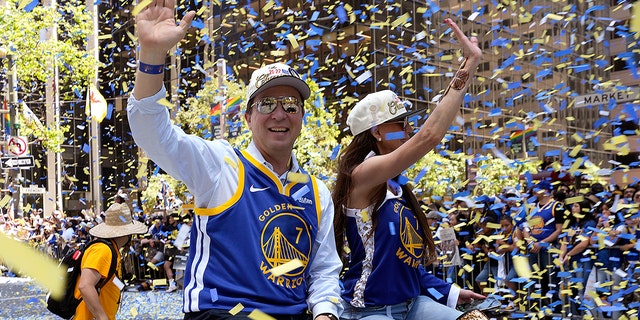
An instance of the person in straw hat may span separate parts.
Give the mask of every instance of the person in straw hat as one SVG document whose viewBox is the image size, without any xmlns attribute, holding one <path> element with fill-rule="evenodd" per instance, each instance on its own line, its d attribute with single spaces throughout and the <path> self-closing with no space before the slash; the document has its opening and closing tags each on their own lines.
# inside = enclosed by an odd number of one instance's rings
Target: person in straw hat
<svg viewBox="0 0 640 320">
<path fill-rule="evenodd" d="M 119 306 L 120 292 L 124 285 L 122 280 L 120 249 L 129 243 L 133 234 L 143 234 L 147 232 L 147 228 L 143 223 L 133 220 L 131 212 L 127 204 L 123 203 L 115 203 L 105 211 L 105 220 L 88 231 L 92 236 L 109 240 L 117 255 L 116 274 L 110 279 L 106 279 L 105 285 L 98 290 L 96 286 L 101 279 L 105 279 L 108 275 L 112 259 L 112 250 L 105 243 L 95 243 L 86 249 L 81 262 L 81 273 L 75 293 L 76 297 L 82 297 L 82 301 L 77 307 L 74 319 L 78 320 L 89 319 L 115 319 Z"/>
</svg>

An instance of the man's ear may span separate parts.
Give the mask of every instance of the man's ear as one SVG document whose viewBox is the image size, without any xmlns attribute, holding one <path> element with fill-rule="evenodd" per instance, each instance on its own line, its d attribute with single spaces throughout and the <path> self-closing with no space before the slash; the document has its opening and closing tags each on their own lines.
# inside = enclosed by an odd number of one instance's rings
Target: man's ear
<svg viewBox="0 0 640 320">
<path fill-rule="evenodd" d="M 250 129 L 251 127 L 251 114 L 247 112 L 245 112 L 244 115 L 245 120 L 247 123 Z"/>
</svg>

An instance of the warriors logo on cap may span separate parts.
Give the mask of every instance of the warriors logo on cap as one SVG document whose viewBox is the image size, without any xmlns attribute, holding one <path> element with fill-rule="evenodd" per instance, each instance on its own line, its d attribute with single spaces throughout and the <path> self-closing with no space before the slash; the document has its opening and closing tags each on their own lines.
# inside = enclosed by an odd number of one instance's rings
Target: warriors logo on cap
<svg viewBox="0 0 640 320">
<path fill-rule="evenodd" d="M 251 101 L 258 93 L 274 86 L 290 86 L 299 91 L 303 100 L 306 100 L 310 95 L 310 89 L 306 83 L 296 71 L 288 65 L 281 63 L 275 63 L 264 66 L 253 72 L 247 90 L 247 102 Z"/>
<path fill-rule="evenodd" d="M 404 119 L 424 110 L 424 109 L 409 111 L 412 105 L 409 101 L 403 101 L 393 92 L 388 90 L 381 91 L 369 94 L 355 105 L 349 114 L 347 119 L 347 123 L 353 135 L 356 135 L 385 122 Z"/>
</svg>

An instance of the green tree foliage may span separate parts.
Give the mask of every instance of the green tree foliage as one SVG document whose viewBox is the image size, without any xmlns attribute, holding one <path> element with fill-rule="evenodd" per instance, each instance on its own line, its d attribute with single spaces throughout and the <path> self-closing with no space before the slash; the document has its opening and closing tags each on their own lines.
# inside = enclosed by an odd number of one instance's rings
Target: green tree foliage
<svg viewBox="0 0 640 320">
<path fill-rule="evenodd" d="M 154 208 L 156 204 L 156 197 L 161 193 L 162 181 L 165 181 L 178 197 L 183 198 L 184 194 L 179 192 L 181 182 L 179 182 L 173 178 L 169 175 L 165 174 L 152 175 L 149 180 L 148 187 L 142 191 L 141 195 L 142 199 L 140 205 L 141 208 L 143 208 L 144 212 L 153 212 Z"/>
<path fill-rule="evenodd" d="M 523 184 L 519 177 L 528 171 L 533 174 L 537 173 L 538 161 L 508 161 L 488 155 L 476 157 L 444 151 L 441 153 L 430 152 L 413 166 L 407 170 L 406 177 L 412 182 L 419 197 L 424 198 L 430 198 L 434 201 L 451 200 L 452 196 L 457 193 L 469 188 L 470 182 L 475 184 L 472 194 L 477 195 L 485 194 L 490 195 L 495 195 L 500 193 L 505 186 L 515 187 Z M 469 176 L 471 171 L 475 172 L 475 177 Z M 467 164 L 473 164 L 474 168 L 470 169 Z"/>
<path fill-rule="evenodd" d="M 480 158 L 476 158 L 475 161 L 477 168 L 476 176 L 477 188 L 474 192 L 477 195 L 485 194 L 490 195 L 495 195 L 501 193 L 504 187 L 515 187 L 522 184 L 519 177 L 526 172 L 532 173 L 537 173 L 538 161 L 510 162 L 506 162 L 502 159 L 489 155 Z"/>
<path fill-rule="evenodd" d="M 61 100 L 76 99 L 74 91 L 84 92 L 89 79 L 98 66 L 98 62 L 87 49 L 87 39 L 92 29 L 92 20 L 83 1 L 75 0 L 66 1 L 57 8 L 53 8 L 39 5 L 29 11 L 19 7 L 18 0 L 7 0 L 0 10 L 0 42 L 14 57 L 16 62 L 17 76 L 21 88 L 38 88 L 37 92 L 29 92 L 24 90 L 23 95 L 38 94 L 42 96 L 42 83 L 53 76 L 51 69 L 52 63 L 56 60 L 59 70 Z M 45 40 L 43 36 L 46 32 L 52 32 L 53 26 L 57 26 L 58 39 Z M 23 100 L 29 100 L 34 97 L 27 97 Z"/>
<path fill-rule="evenodd" d="M 224 99 L 240 97 L 244 100 L 246 92 L 243 84 L 230 80 L 223 80 L 223 88 L 220 88 L 218 77 L 214 77 L 205 82 L 201 90 L 193 97 L 188 98 L 185 105 L 176 110 L 174 117 L 175 123 L 188 133 L 193 134 L 208 139 L 213 139 L 213 134 L 211 126 L 211 116 L 210 111 L 213 106 L 219 103 Z"/>
<path fill-rule="evenodd" d="M 56 153 L 62 152 L 63 150 L 61 146 L 65 140 L 64 134 L 69 131 L 69 126 L 65 125 L 61 125 L 60 128 L 39 126 L 34 123 L 29 121 L 21 115 L 18 117 L 18 121 L 20 128 L 20 135 L 35 137 L 44 149 Z"/>
<path fill-rule="evenodd" d="M 414 188 L 419 198 L 435 198 L 449 196 L 456 193 L 462 188 L 466 187 L 464 164 L 463 156 L 454 154 L 446 157 L 434 152 L 430 152 L 407 170 L 406 177 L 413 182 Z"/>
<path fill-rule="evenodd" d="M 92 17 L 86 10 L 85 2 L 77 0 L 65 1 L 56 8 L 40 5 L 25 9 L 18 0 L 8 0 L 0 8 L 0 46 L 4 47 L 8 54 L 12 55 L 15 62 L 19 93 L 19 99 L 27 102 L 43 100 L 47 82 L 53 75 L 53 64 L 58 66 L 60 100 L 65 101 L 77 99 L 79 94 L 85 91 L 90 78 L 97 68 L 99 63 L 87 49 L 87 40 L 92 30 Z M 25 118 L 19 112 L 18 121 L 22 135 L 33 136 L 47 150 L 54 152 L 62 152 L 60 146 L 69 127 L 65 125 L 57 127 L 41 127 Z M 44 34 L 51 34 L 55 25 L 58 37 L 45 40 Z"/>
</svg>

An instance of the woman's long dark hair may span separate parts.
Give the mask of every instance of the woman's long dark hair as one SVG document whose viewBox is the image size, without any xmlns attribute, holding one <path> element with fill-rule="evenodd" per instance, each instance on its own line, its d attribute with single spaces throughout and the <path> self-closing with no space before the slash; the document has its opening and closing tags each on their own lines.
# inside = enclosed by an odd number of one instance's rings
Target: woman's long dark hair
<svg viewBox="0 0 640 320">
<path fill-rule="evenodd" d="M 580 218 L 575 217 L 572 212 L 572 208 L 573 204 L 565 206 L 565 212 L 569 212 L 568 213 L 569 226 L 575 226 L 582 227 L 587 221 L 591 220 L 595 220 L 593 212 L 595 208 L 592 208 L 591 204 L 590 204 L 589 200 L 585 199 L 582 201 L 578 202 L 581 209 L 580 214 L 584 215 L 584 217 Z"/>
<path fill-rule="evenodd" d="M 338 253 L 345 264 L 347 252 L 345 246 L 346 234 L 345 236 L 346 220 L 343 208 L 348 207 L 350 193 L 352 189 L 352 173 L 355 168 L 364 161 L 366 156 L 372 151 L 379 155 L 379 150 L 376 143 L 375 137 L 368 130 L 355 136 L 353 140 L 340 154 L 338 158 L 338 170 L 336 183 L 332 194 L 334 205 L 334 226 L 336 245 Z M 423 232 L 423 242 L 425 265 L 431 263 L 436 259 L 435 244 L 431 234 L 431 230 L 428 224 L 424 213 L 414 194 L 407 185 L 402 185 L 403 194 L 408 201 L 408 205 L 414 213 Z M 378 209 L 385 199 L 387 187 L 386 182 L 374 188 L 369 196 L 374 204 L 374 208 Z M 372 231 L 376 228 L 378 219 L 377 214 L 371 213 L 372 225 Z"/>
</svg>

